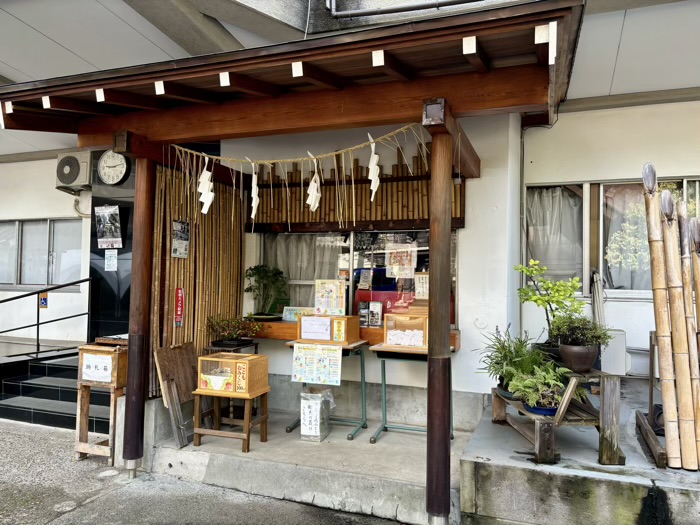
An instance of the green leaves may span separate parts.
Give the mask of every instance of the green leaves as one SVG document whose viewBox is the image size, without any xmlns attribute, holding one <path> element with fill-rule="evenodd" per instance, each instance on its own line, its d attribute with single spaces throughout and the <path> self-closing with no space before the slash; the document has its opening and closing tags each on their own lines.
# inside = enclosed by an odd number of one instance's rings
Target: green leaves
<svg viewBox="0 0 700 525">
<path fill-rule="evenodd" d="M 244 291 L 247 293 L 252 293 L 256 303 L 256 307 L 261 312 L 268 313 L 270 309 L 277 300 L 287 298 L 288 294 L 287 279 L 281 270 L 264 264 L 260 264 L 247 269 L 245 274 L 248 284 Z"/>
<path fill-rule="evenodd" d="M 560 344 L 579 346 L 605 345 L 610 342 L 611 336 L 607 328 L 584 316 L 570 313 L 565 314 L 559 315 L 551 322 L 550 338 L 554 340 L 558 340 Z"/>
<path fill-rule="evenodd" d="M 228 340 L 237 339 L 245 337 L 254 337 L 264 330 L 263 324 L 241 317 L 228 319 L 221 316 L 212 316 L 207 319 L 207 326 L 214 339 Z"/>
<path fill-rule="evenodd" d="M 538 260 L 531 259 L 527 266 L 517 265 L 513 268 L 527 277 L 525 286 L 518 290 L 519 299 L 521 303 L 531 302 L 544 309 L 549 330 L 551 333 L 551 322 L 557 315 L 565 313 L 583 313 L 583 302 L 575 298 L 575 294 L 581 286 L 580 279 L 576 277 L 565 280 L 553 281 L 543 276 L 547 270 L 547 266 L 542 266 Z"/>
<path fill-rule="evenodd" d="M 508 327 L 504 333 L 497 328 L 494 333 L 486 336 L 488 345 L 481 351 L 482 355 L 480 361 L 484 366 L 480 369 L 487 373 L 490 377 L 496 379 L 503 378 L 503 386 L 507 386 L 512 378 L 519 372 L 528 373 L 532 372 L 536 366 L 541 366 L 546 362 L 547 358 L 541 350 L 530 347 L 530 341 L 528 337 L 512 336 Z"/>
<path fill-rule="evenodd" d="M 515 375 L 507 388 L 518 398 L 531 406 L 546 407 L 558 407 L 565 389 L 568 380 L 564 375 L 571 372 L 568 368 L 558 367 L 552 362 L 547 362 L 540 366 L 535 366 L 531 373 L 524 373 L 520 372 Z M 581 394 L 577 391 L 577 396 Z"/>
</svg>

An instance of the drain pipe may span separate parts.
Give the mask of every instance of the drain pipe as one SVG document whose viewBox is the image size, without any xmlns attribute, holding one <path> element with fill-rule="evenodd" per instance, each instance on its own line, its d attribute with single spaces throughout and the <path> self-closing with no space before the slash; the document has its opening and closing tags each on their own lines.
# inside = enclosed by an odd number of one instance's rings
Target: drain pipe
<svg viewBox="0 0 700 525">
<path fill-rule="evenodd" d="M 387 14 L 415 11 L 429 9 L 437 9 L 444 7 L 473 3 L 477 2 L 482 0 L 441 0 L 425 1 L 418 3 L 406 5 L 399 5 L 390 7 L 372 8 L 338 11 L 336 7 L 336 0 L 330 0 L 331 17 L 336 18 L 345 18 L 382 15 Z"/>
</svg>

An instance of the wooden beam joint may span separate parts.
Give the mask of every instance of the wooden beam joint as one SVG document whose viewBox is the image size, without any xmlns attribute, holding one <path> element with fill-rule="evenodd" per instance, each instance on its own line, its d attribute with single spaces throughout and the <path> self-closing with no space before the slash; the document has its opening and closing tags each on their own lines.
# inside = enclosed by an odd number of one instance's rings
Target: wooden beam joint
<svg viewBox="0 0 700 525">
<path fill-rule="evenodd" d="M 340 90 L 346 87 L 348 83 L 346 79 L 325 70 L 308 62 L 300 62 L 292 62 L 292 76 L 295 78 L 302 78 L 313 84 L 323 88 Z"/>
<path fill-rule="evenodd" d="M 453 137 L 453 147 L 458 151 L 458 164 L 453 169 L 467 178 L 480 178 L 481 163 L 478 155 L 458 122 L 452 115 L 445 97 L 424 100 L 422 123 L 431 135 L 448 134 Z"/>
</svg>

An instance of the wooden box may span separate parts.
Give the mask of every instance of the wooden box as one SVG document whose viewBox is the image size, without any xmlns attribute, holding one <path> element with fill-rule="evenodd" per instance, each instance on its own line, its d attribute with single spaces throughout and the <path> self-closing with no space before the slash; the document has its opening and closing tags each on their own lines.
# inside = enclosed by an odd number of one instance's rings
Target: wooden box
<svg viewBox="0 0 700 525">
<path fill-rule="evenodd" d="M 414 349 L 422 349 L 427 350 L 428 346 L 428 315 L 386 314 L 384 318 L 384 345 L 396 347 L 406 347 Z"/>
<path fill-rule="evenodd" d="M 268 388 L 268 357 L 264 355 L 231 353 L 227 352 L 222 352 L 198 358 L 198 377 L 197 392 L 218 392 L 222 394 L 256 394 Z"/>
<path fill-rule="evenodd" d="M 78 382 L 87 385 L 104 387 L 109 386 L 117 388 L 125 387 L 127 382 L 127 374 L 128 352 L 126 347 L 89 344 L 79 347 L 79 361 Z"/>
<path fill-rule="evenodd" d="M 297 325 L 297 341 L 305 343 L 327 343 L 347 346 L 360 340 L 360 320 L 359 316 L 327 316 L 318 315 L 314 316 L 303 316 L 299 318 Z"/>
</svg>

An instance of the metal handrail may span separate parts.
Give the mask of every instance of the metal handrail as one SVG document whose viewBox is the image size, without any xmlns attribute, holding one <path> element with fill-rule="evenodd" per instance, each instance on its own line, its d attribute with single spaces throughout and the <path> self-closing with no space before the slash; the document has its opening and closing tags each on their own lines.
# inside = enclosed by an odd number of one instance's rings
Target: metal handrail
<svg viewBox="0 0 700 525">
<path fill-rule="evenodd" d="M 88 317 L 86 338 L 86 342 L 89 338 L 90 320 L 91 288 L 91 283 L 92 278 L 83 279 L 49 287 L 8 298 L 0 301 L 0 305 L 6 303 L 34 296 L 37 295 L 36 310 L 36 323 L 1 331 L 0 334 L 36 327 L 36 348 L 37 358 L 40 351 L 40 326 L 43 325 L 84 316 Z M 41 303 L 41 299 L 40 295 L 52 291 L 81 284 L 86 282 L 89 283 L 88 290 L 88 310 L 83 313 L 75 314 L 42 322 L 40 319 Z"/>
</svg>

